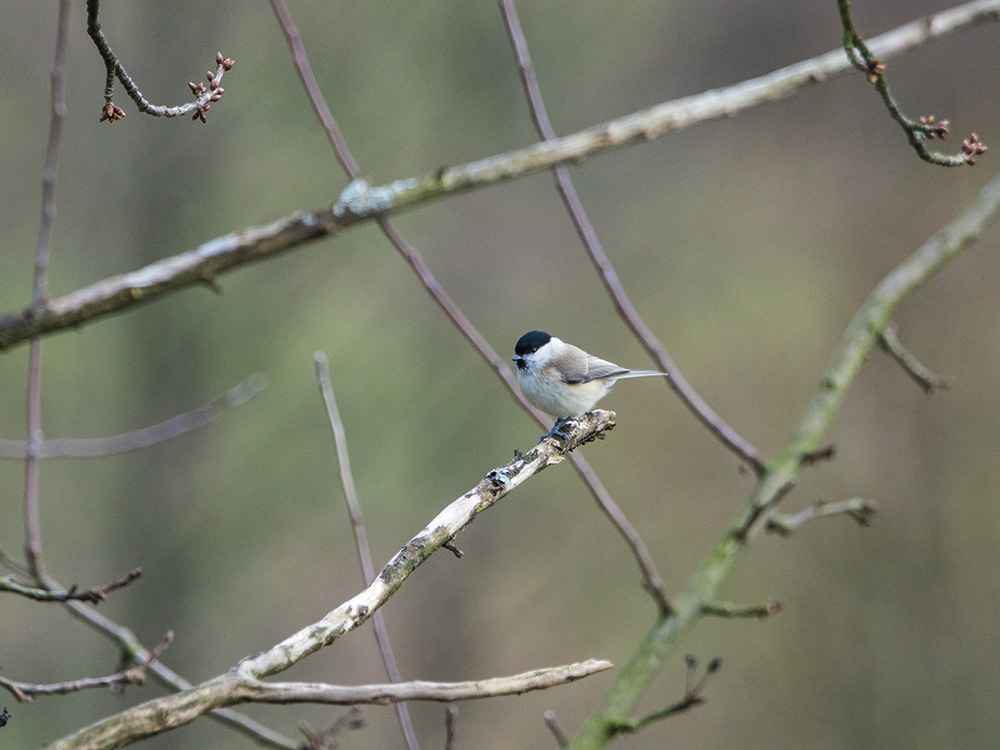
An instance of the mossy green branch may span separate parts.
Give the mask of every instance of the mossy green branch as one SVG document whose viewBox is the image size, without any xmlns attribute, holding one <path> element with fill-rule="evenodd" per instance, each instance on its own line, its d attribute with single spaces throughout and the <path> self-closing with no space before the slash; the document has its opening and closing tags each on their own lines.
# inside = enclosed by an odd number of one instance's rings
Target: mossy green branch
<svg viewBox="0 0 1000 750">
<path fill-rule="evenodd" d="M 817 449 L 847 390 L 899 303 L 975 241 L 1000 208 L 1000 175 L 983 188 L 976 200 L 961 214 L 892 271 L 877 286 L 855 314 L 821 378 L 819 386 L 777 458 L 769 464 L 740 512 L 733 518 L 723 536 L 680 593 L 671 600 L 672 610 L 668 615 L 658 618 L 622 669 L 597 709 L 587 718 L 565 747 L 575 750 L 592 750 L 605 747 L 623 728 L 635 722 L 630 715 L 683 634 L 703 611 L 703 606 L 716 598 L 719 588 L 733 570 L 745 548 L 766 528 L 766 518 L 797 477 L 807 456 Z"/>
</svg>

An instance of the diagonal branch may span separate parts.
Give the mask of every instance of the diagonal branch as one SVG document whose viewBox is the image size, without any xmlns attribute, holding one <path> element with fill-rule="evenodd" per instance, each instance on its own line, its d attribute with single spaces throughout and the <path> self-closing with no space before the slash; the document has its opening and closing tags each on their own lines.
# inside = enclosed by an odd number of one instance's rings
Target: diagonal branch
<svg viewBox="0 0 1000 750">
<path fill-rule="evenodd" d="M 552 422 L 525 401 L 511 374 L 509 364 L 500 357 L 441 285 L 420 253 L 402 235 L 386 216 L 378 216 L 378 225 L 386 237 L 410 266 L 430 295 L 455 326 L 491 367 L 520 405 L 547 429 Z M 612 522 L 630 549 L 640 568 L 643 586 L 655 600 L 661 611 L 668 611 L 669 605 L 661 578 L 650 553 L 638 532 L 614 501 L 593 470 L 581 455 L 575 453 L 571 458 L 578 473 L 585 482 L 601 510 Z M 318 87 L 297 29 L 293 23 L 283 0 L 270 0 L 293 54 L 294 63 L 305 86 L 314 110 L 321 122 L 345 171 L 357 179 L 359 169 Z M 335 215 L 348 194 L 364 182 L 356 179 L 344 192 L 333 211 Z M 363 205 L 368 197 L 361 195 Z"/>
<path fill-rule="evenodd" d="M 614 427 L 614 413 L 597 409 L 562 427 L 566 437 L 547 437 L 527 453 L 492 471 L 476 486 L 450 504 L 392 558 L 367 588 L 323 617 L 266 651 L 243 659 L 236 667 L 217 677 L 173 694 L 152 700 L 102 720 L 49 745 L 50 750 L 67 750 L 71 748 L 120 747 L 186 724 L 211 711 L 244 702 L 258 700 L 268 686 L 260 681 L 290 667 L 360 626 L 399 589 L 408 577 L 439 548 L 450 541 L 479 515 L 537 473 L 562 460 L 567 453 L 584 444 L 597 439 Z"/>
<path fill-rule="evenodd" d="M 1000 210 L 1000 175 L 983 188 L 977 198 L 958 216 L 888 274 L 869 295 L 848 326 L 797 426 L 793 429 L 778 457 L 769 464 L 768 472 L 760 478 L 742 510 L 732 520 L 726 532 L 680 593 L 672 599 L 673 608 L 668 615 L 657 620 L 620 672 L 599 706 L 585 721 L 567 746 L 576 750 L 605 748 L 615 734 L 615 727 L 629 721 L 629 716 L 683 633 L 702 612 L 702 607 L 715 599 L 720 586 L 729 577 L 743 552 L 768 526 L 769 515 L 786 487 L 791 486 L 803 465 L 803 458 L 816 451 L 846 392 L 894 311 L 909 295 L 975 241 Z"/>
<path fill-rule="evenodd" d="M 296 249 L 316 239 L 332 236 L 343 228 L 457 192 L 474 189 L 552 168 L 556 164 L 576 161 L 711 120 L 726 118 L 750 107 L 788 97 L 804 87 L 854 70 L 841 48 L 825 54 L 734 85 L 675 100 L 579 132 L 521 150 L 373 188 L 357 183 L 337 208 L 296 214 L 263 227 L 252 227 L 211 240 L 189 252 L 161 260 L 135 272 L 112 277 L 62 297 L 49 300 L 44 310 L 27 309 L 0 315 L 0 351 L 37 336 L 73 327 L 192 285 L 212 284 L 217 276 L 234 268 Z M 870 51 L 884 59 L 946 35 L 998 20 L 1000 0 L 978 0 L 905 25 L 868 41 Z"/>
<path fill-rule="evenodd" d="M 657 362 L 661 370 L 669 375 L 667 382 L 693 414 L 732 451 L 753 468 L 758 475 L 764 471 L 764 462 L 759 452 L 722 419 L 687 382 L 667 352 L 665 347 L 642 318 L 629 298 L 586 213 L 565 164 L 553 167 L 557 188 L 568 211 L 575 228 L 619 313 L 633 333 Z M 532 118 L 540 135 L 547 142 L 557 138 L 549 120 L 513 0 L 500 0 L 500 6 L 514 49 L 522 81 L 528 100 Z"/>
</svg>

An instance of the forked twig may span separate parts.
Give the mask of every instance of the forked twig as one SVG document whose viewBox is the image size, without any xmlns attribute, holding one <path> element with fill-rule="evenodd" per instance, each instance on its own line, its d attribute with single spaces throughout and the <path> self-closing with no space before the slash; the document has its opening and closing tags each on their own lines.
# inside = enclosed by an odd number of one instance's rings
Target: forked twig
<svg viewBox="0 0 1000 750">
<path fill-rule="evenodd" d="M 176 106 L 153 105 L 144 97 L 111 48 L 102 30 L 99 18 L 101 0 L 87 0 L 87 31 L 103 60 L 106 68 L 105 102 L 101 109 L 100 121 L 114 122 L 125 117 L 125 112 L 113 102 L 114 80 L 119 80 L 140 111 L 153 116 L 172 117 L 193 113 L 192 119 L 206 122 L 207 114 L 212 104 L 220 100 L 224 92 L 220 84 L 225 73 L 233 67 L 234 61 L 218 53 L 216 57 L 217 70 L 207 72 L 208 85 L 189 82 L 188 86 L 196 97 L 194 101 Z"/>
<path fill-rule="evenodd" d="M 80 601 L 96 604 L 106 599 L 108 593 L 128 585 L 140 577 L 142 573 L 142 568 L 135 568 L 123 577 L 114 581 L 82 590 L 75 584 L 64 590 L 54 590 L 25 586 L 16 582 L 12 576 L 6 576 L 0 579 L 0 590 L 18 594 L 39 601 L 57 602 Z"/>
<path fill-rule="evenodd" d="M 898 123 L 906 134 L 909 142 L 921 159 L 932 164 L 949 167 L 976 164 L 976 158 L 988 150 L 975 133 L 962 142 L 961 154 L 949 155 L 929 150 L 927 142 L 936 138 L 944 140 L 950 130 L 948 120 L 937 121 L 933 115 L 914 120 L 904 115 L 891 93 L 885 73 L 885 66 L 879 58 L 872 54 L 854 23 L 850 8 L 850 0 L 837 0 L 844 32 L 843 45 L 848 59 L 854 67 L 866 75 L 868 82 L 874 85 L 892 119 Z"/>
</svg>

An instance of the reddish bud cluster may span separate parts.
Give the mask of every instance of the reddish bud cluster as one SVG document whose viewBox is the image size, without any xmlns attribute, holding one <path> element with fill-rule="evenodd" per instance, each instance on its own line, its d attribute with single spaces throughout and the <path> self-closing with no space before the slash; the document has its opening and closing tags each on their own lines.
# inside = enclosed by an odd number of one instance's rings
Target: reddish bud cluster
<svg viewBox="0 0 1000 750">
<path fill-rule="evenodd" d="M 874 85 L 880 76 L 884 74 L 885 70 L 885 66 L 878 58 L 874 58 L 867 63 L 865 74 L 869 82 L 869 83 Z"/>
<path fill-rule="evenodd" d="M 918 121 L 923 133 L 930 139 L 939 138 L 944 140 L 948 132 L 949 121 L 945 120 L 937 123 L 934 116 L 932 115 L 925 117 L 920 117 Z"/>
<path fill-rule="evenodd" d="M 966 162 L 970 165 L 976 165 L 975 157 L 984 153 L 988 150 L 987 146 L 981 142 L 976 134 L 972 133 L 969 138 L 963 141 L 962 146 L 962 151 L 965 156 Z"/>
<path fill-rule="evenodd" d="M 114 122 L 125 117 L 125 112 L 119 107 L 112 102 L 108 101 L 103 105 L 99 122 L 109 121 Z"/>
</svg>

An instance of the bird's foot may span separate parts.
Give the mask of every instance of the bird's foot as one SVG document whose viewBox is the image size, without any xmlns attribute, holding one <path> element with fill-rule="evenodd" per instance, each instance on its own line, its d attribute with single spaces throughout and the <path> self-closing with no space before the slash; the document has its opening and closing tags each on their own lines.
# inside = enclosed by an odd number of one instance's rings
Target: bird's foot
<svg viewBox="0 0 1000 750">
<path fill-rule="evenodd" d="M 567 442 L 571 440 L 570 435 L 563 430 L 563 428 L 575 419 L 571 416 L 566 418 L 561 418 L 556 420 L 549 432 L 539 438 L 539 442 L 549 437 L 557 437 L 562 439 Z"/>
</svg>

